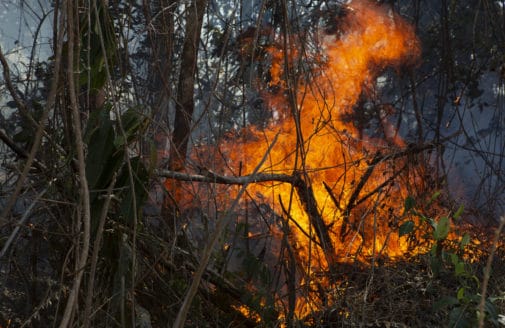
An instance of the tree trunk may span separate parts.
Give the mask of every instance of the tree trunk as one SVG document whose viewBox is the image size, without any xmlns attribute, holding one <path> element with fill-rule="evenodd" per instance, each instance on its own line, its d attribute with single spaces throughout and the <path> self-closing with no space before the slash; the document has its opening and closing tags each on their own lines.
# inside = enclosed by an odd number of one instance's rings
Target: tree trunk
<svg viewBox="0 0 505 328">
<path fill-rule="evenodd" d="M 178 4 L 178 0 L 158 0 L 150 1 L 144 0 L 143 7 L 147 25 L 154 27 L 148 29 L 148 36 L 149 46 L 151 50 L 149 68 L 146 100 L 153 110 L 153 118 L 158 122 L 170 127 L 167 117 L 170 109 L 169 105 L 172 94 L 172 80 L 173 58 L 174 49 L 173 48 L 175 34 L 174 19 L 174 11 Z"/>
<path fill-rule="evenodd" d="M 178 82 L 173 136 L 170 151 L 169 168 L 173 170 L 180 171 L 184 169 L 185 165 L 185 160 L 188 150 L 188 144 L 191 133 L 191 125 L 194 108 L 194 91 L 195 77 L 198 55 L 198 49 L 203 18 L 204 11 L 207 4 L 207 0 L 193 0 L 187 10 L 185 38 L 181 56 L 181 67 Z"/>
</svg>

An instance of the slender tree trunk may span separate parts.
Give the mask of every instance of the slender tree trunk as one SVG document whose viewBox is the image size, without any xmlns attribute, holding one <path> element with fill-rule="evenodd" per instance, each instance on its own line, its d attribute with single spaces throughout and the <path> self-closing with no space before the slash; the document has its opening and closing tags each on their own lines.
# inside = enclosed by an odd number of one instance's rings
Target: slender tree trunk
<svg viewBox="0 0 505 328">
<path fill-rule="evenodd" d="M 435 142 L 440 145 L 437 149 L 436 156 L 436 189 L 440 188 L 442 181 L 445 177 L 444 159 L 443 157 L 445 149 L 440 142 L 441 136 L 441 130 L 443 126 L 443 120 L 449 87 L 453 77 L 453 65 L 451 39 L 449 15 L 449 5 L 447 0 L 441 0 L 440 35 L 442 42 L 441 54 L 442 56 L 440 64 L 440 73 L 438 90 L 437 113 L 437 117 L 435 135 Z"/>
<path fill-rule="evenodd" d="M 188 145 L 191 132 L 191 125 L 194 108 L 194 88 L 198 54 L 198 49 L 203 18 L 204 11 L 208 0 L 193 0 L 187 10 L 185 38 L 181 56 L 181 67 L 178 82 L 173 137 L 170 151 L 169 168 L 173 170 L 180 171 L 184 169 L 186 156 L 188 151 Z"/>
<path fill-rule="evenodd" d="M 147 25 L 153 27 L 148 29 L 148 34 L 149 46 L 151 50 L 150 59 L 150 64 L 148 76 L 148 93 L 146 100 L 153 110 L 153 116 L 156 121 L 166 125 L 168 127 L 170 123 L 166 119 L 170 110 L 169 105 L 172 94 L 172 83 L 173 47 L 175 34 L 174 19 L 174 12 L 178 4 L 178 0 L 156 0 L 152 1 L 144 0 L 143 7 Z"/>
</svg>

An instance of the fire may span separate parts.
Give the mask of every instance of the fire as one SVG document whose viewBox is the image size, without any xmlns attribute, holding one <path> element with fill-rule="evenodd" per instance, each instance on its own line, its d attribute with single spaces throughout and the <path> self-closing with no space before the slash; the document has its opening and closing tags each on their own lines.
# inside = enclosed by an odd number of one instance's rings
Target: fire
<svg viewBox="0 0 505 328">
<path fill-rule="evenodd" d="M 259 316 L 246 306 L 245 305 L 242 305 L 238 306 L 232 306 L 235 310 L 241 313 L 246 317 L 253 320 L 258 324 L 261 323 L 261 317 Z"/>
<path fill-rule="evenodd" d="M 285 56 L 291 60 L 299 56 L 295 49 L 284 55 L 280 49 L 270 48 L 272 59 L 271 84 L 276 84 L 284 91 L 268 97 L 268 105 L 280 119 L 272 121 L 266 129 L 251 128 L 244 132 L 244 143 L 239 143 L 235 140 L 221 144 L 221 150 L 229 160 L 229 166 L 235 175 L 251 173 L 267 150 L 274 137 L 278 135 L 277 142 L 259 172 L 265 173 L 302 174 L 302 178 L 313 194 L 325 226 L 329 227 L 331 243 L 332 259 L 321 255 L 328 252 L 312 242 L 306 235 L 313 235 L 313 241 L 319 237 L 314 229 L 314 221 L 309 218 L 306 205 L 292 185 L 287 183 L 254 184 L 250 186 L 250 194 L 260 194 L 278 214 L 287 216 L 296 221 L 298 227 L 292 226 L 292 232 L 300 259 L 308 267 L 310 257 L 312 270 L 327 269 L 329 261 L 348 261 L 361 249 L 360 255 L 369 256 L 387 248 L 387 255 L 391 257 L 403 254 L 408 245 L 386 231 L 388 221 L 392 216 L 385 210 L 374 214 L 377 218 L 380 232 L 374 237 L 355 234 L 339 235 L 352 225 L 358 230 L 370 231 L 371 222 L 367 222 L 360 228 L 361 220 L 358 216 L 371 216 L 365 210 L 375 202 L 382 203 L 384 195 L 373 191 L 397 172 L 381 160 L 378 152 L 387 153 L 405 146 L 403 141 L 394 133 L 385 133 L 387 140 L 378 140 L 365 136 L 352 124 L 345 119 L 345 115 L 352 113 L 353 107 L 367 86 L 371 86 L 382 68 L 414 60 L 419 56 L 419 47 L 413 29 L 399 17 L 373 5 L 354 1 L 344 22 L 345 32 L 341 37 L 327 37 L 324 43 L 325 56 L 322 60 L 319 70 L 314 73 L 310 83 L 301 82 L 293 90 L 288 90 L 284 78 Z M 396 181 L 392 180 L 388 187 L 388 204 L 400 205 L 407 192 Z M 287 95 L 291 91 L 296 95 L 296 113 L 294 118 Z M 354 204 L 358 199 L 367 194 L 371 195 L 364 207 Z M 357 194 L 353 194 L 362 179 L 364 184 Z M 378 155 L 377 163 L 369 163 L 374 153 Z M 369 178 L 365 176 L 372 166 L 374 170 Z"/>
<path fill-rule="evenodd" d="M 413 28 L 395 14 L 367 2 L 353 1 L 348 8 L 348 13 L 343 23 L 343 33 L 338 36 L 325 36 L 323 43 L 324 55 L 317 59 L 320 67 L 312 72 L 310 80 L 302 80 L 296 85 L 290 85 L 285 78 L 285 70 L 302 55 L 294 44 L 285 54 L 281 47 L 268 49 L 272 61 L 270 86 L 278 91 L 265 97 L 274 117 L 265 129 L 252 127 L 240 132 L 241 138 L 224 141 L 219 145 L 219 154 L 228 161 L 218 171 L 224 175 L 239 176 L 251 174 L 272 144 L 276 140 L 259 172 L 266 174 L 282 174 L 293 177 L 298 182 L 290 183 L 275 181 L 250 184 L 247 193 L 262 203 L 268 203 L 273 210 L 286 221 L 290 228 L 290 243 L 295 254 L 297 263 L 305 272 L 299 283 L 310 290 L 313 283 L 330 284 L 331 277 L 320 275 L 337 263 L 369 258 L 378 255 L 390 257 L 402 256 L 409 248 L 406 237 L 400 238 L 396 230 L 390 227 L 397 225 L 403 210 L 403 201 L 409 193 L 408 186 L 419 182 L 413 173 L 402 169 L 406 167 L 401 156 L 395 157 L 390 154 L 404 151 L 405 145 L 384 116 L 380 118 L 384 131 L 384 139 L 370 138 L 348 120 L 361 95 L 372 88 L 379 73 L 386 67 L 415 62 L 419 56 L 420 50 Z M 310 312 L 316 304 L 298 300 L 296 313 L 301 316 Z"/>
</svg>

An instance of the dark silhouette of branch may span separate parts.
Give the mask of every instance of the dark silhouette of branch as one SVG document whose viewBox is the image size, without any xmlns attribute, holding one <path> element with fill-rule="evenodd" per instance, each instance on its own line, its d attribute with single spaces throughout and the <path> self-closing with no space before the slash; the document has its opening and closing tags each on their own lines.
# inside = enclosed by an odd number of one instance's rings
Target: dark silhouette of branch
<svg viewBox="0 0 505 328">
<path fill-rule="evenodd" d="M 300 200 L 304 207 L 319 239 L 327 261 L 330 268 L 336 263 L 336 253 L 327 228 L 317 206 L 317 201 L 315 198 L 312 187 L 303 179 L 301 174 L 297 174 L 294 182 L 294 186 L 296 190 Z"/>
<path fill-rule="evenodd" d="M 340 235 L 341 240 L 345 238 L 349 231 L 347 228 L 349 223 L 349 219 L 352 209 L 369 197 L 392 180 L 390 179 L 380 185 L 371 192 L 358 200 L 360 193 L 373 172 L 377 164 L 384 161 L 393 160 L 404 157 L 409 157 L 413 155 L 421 153 L 427 150 L 434 149 L 448 140 L 459 134 L 459 132 L 442 139 L 438 142 L 432 142 L 419 145 L 415 144 L 411 144 L 406 148 L 400 151 L 387 154 L 384 155 L 379 152 L 376 153 L 371 161 L 370 161 L 366 170 L 350 197 L 344 210 L 344 216 L 341 228 Z"/>
<path fill-rule="evenodd" d="M 252 183 L 270 182 L 275 181 L 280 182 L 293 183 L 295 179 L 293 176 L 284 174 L 267 174 L 263 173 L 241 176 L 227 176 L 219 175 L 207 169 L 202 169 L 203 171 L 199 174 L 190 174 L 177 171 L 165 170 L 158 170 L 157 175 L 161 177 L 169 178 L 182 181 L 201 182 L 224 184 L 233 184 L 240 185 Z"/>
<path fill-rule="evenodd" d="M 24 149 L 18 146 L 6 133 L 1 130 L 0 131 L 0 140 L 1 140 L 18 156 L 24 159 L 30 158 L 29 157 L 29 153 Z M 35 167 L 41 171 L 45 171 L 46 170 L 46 166 L 42 163 L 36 159 L 34 159 L 33 162 L 34 167 Z"/>
<path fill-rule="evenodd" d="M 289 221 L 293 222 L 293 223 L 309 240 L 313 242 L 320 247 L 322 247 L 322 245 L 307 232 L 291 215 L 288 211 L 284 204 L 280 195 L 279 196 L 279 202 L 281 206 L 281 208 L 283 212 L 287 217 Z"/>
<path fill-rule="evenodd" d="M 12 82 L 10 73 L 10 69 L 8 65 L 7 61 L 0 46 L 0 63 L 2 64 L 3 70 L 4 82 L 9 92 L 15 103 L 22 115 L 26 117 L 30 122 L 36 126 L 38 125 L 33 118 L 29 113 L 27 107 L 25 103 L 19 96 Z"/>
</svg>

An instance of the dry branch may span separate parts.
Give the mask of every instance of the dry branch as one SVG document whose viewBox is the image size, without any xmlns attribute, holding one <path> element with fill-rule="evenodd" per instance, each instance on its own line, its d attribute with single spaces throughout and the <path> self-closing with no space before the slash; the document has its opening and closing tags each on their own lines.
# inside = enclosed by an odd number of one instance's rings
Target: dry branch
<svg viewBox="0 0 505 328">
<path fill-rule="evenodd" d="M 176 171 L 166 170 L 158 170 L 157 175 L 161 177 L 173 179 L 181 181 L 198 182 L 206 182 L 210 183 L 243 185 L 245 184 L 267 182 L 279 182 L 294 183 L 295 179 L 293 176 L 284 174 L 261 174 L 261 173 L 235 177 L 233 176 L 226 176 L 220 175 L 204 168 L 202 174 L 190 174 Z"/>
<path fill-rule="evenodd" d="M 300 173 L 294 173 L 293 175 L 279 174 L 255 174 L 236 177 L 232 177 L 219 175 L 209 170 L 205 170 L 204 174 L 188 174 L 175 171 L 161 170 L 156 173 L 162 177 L 175 179 L 183 181 L 198 182 L 204 182 L 224 184 L 229 184 L 246 185 L 251 183 L 270 182 L 280 182 L 289 183 L 294 186 L 301 201 L 314 227 L 322 247 L 328 257 L 327 259 L 329 263 L 335 263 L 334 259 L 335 251 L 323 219 L 317 208 L 317 203 L 312 189 L 306 181 L 304 181 Z"/>
<path fill-rule="evenodd" d="M 4 81 L 7 88 L 16 105 L 23 116 L 26 118 L 36 127 L 39 125 L 37 123 L 29 113 L 27 107 L 25 103 L 19 96 L 17 91 L 12 82 L 10 74 L 10 70 L 6 59 L 0 46 L 0 63 L 2 64 L 3 68 Z"/>
<path fill-rule="evenodd" d="M 77 95 L 75 82 L 76 76 L 74 70 L 74 52 L 78 51 L 75 46 L 76 29 L 74 25 L 74 19 L 77 12 L 69 1 L 66 6 L 66 14 L 68 31 L 67 34 L 68 39 L 67 66 L 67 76 L 72 119 L 75 136 L 75 142 L 78 164 L 80 191 L 80 200 L 82 207 L 82 237 L 82 248 L 78 260 L 78 270 L 73 282 L 72 288 L 68 297 L 62 319 L 59 328 L 65 328 L 71 325 L 71 319 L 77 306 L 78 298 L 85 267 L 88 261 L 88 255 L 90 246 L 91 232 L 91 207 L 88 182 L 86 176 L 86 169 L 83 138 L 80 117 L 77 100 Z"/>
<path fill-rule="evenodd" d="M 18 156 L 24 159 L 28 159 L 30 154 L 26 152 L 26 150 L 18 146 L 4 131 L 0 130 L 0 140 L 1 140 Z M 45 171 L 47 169 L 45 165 L 35 158 L 33 161 L 33 166 L 37 168 L 37 169 L 41 171 Z"/>
<path fill-rule="evenodd" d="M 298 173 L 295 180 L 294 185 L 300 200 L 303 205 L 312 225 L 313 226 L 318 237 L 330 268 L 336 263 L 336 253 L 329 234 L 327 226 L 326 226 L 317 206 L 317 201 L 315 198 L 313 190 L 309 183 L 307 183 Z"/>
</svg>

